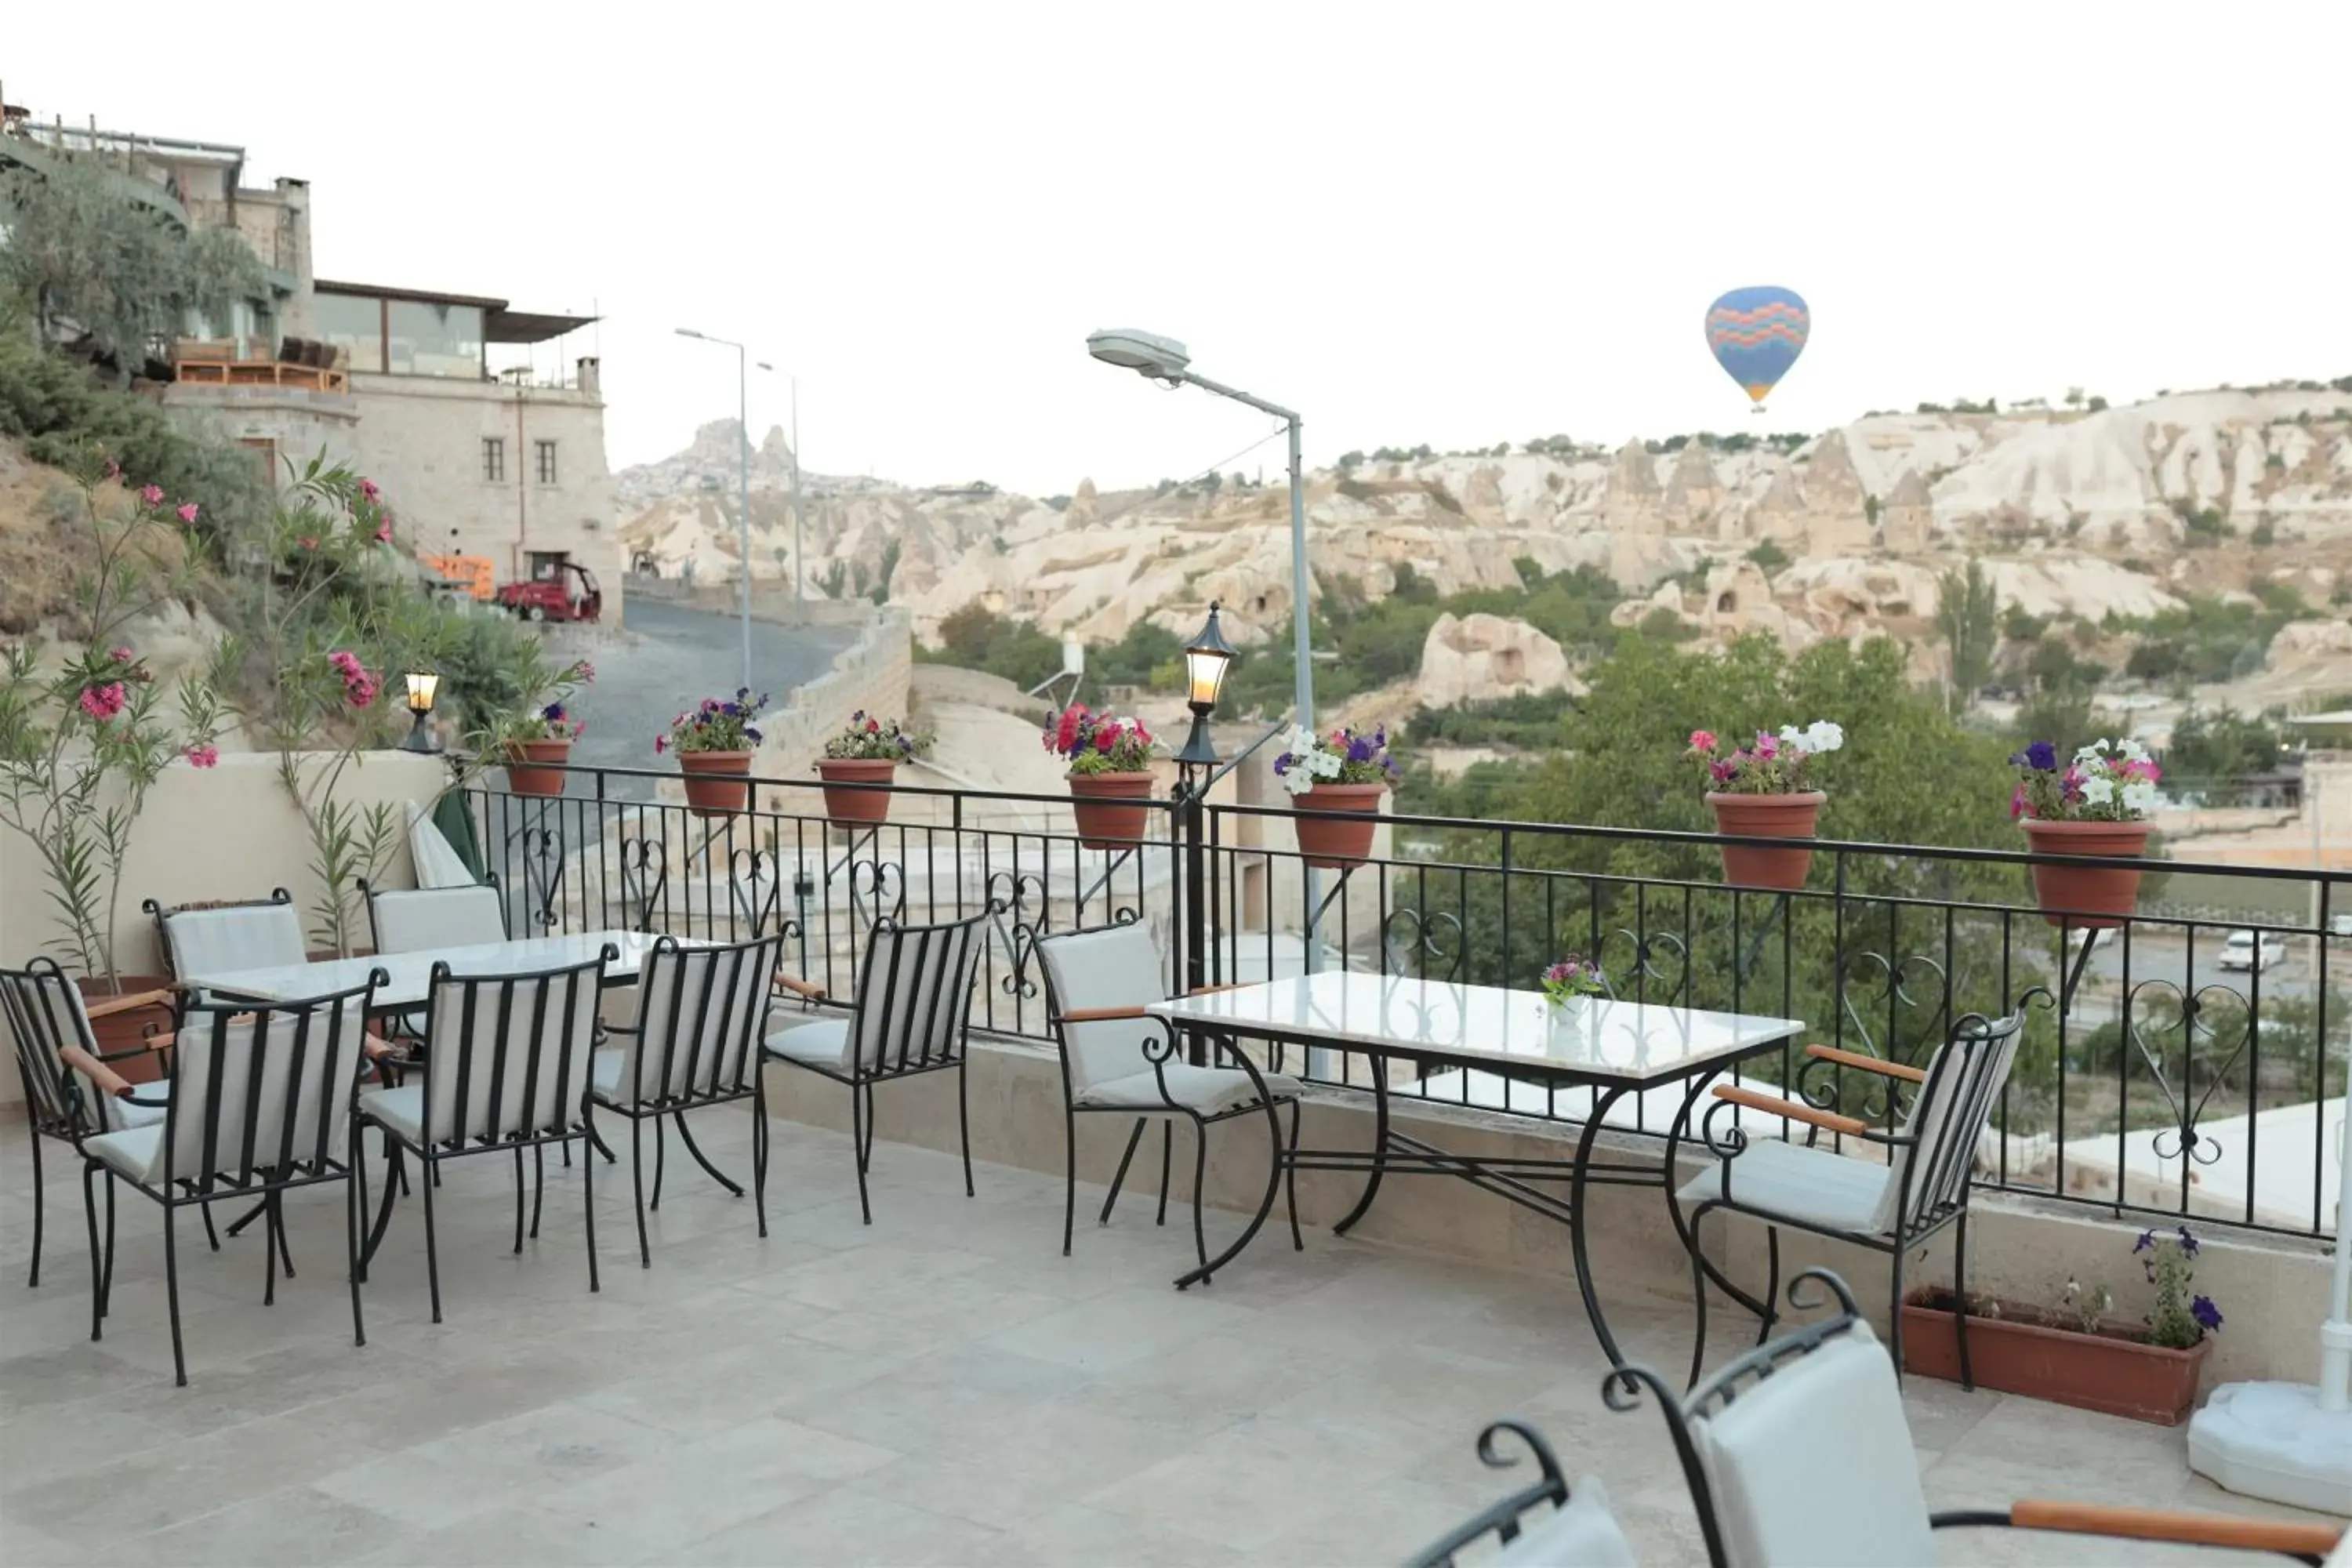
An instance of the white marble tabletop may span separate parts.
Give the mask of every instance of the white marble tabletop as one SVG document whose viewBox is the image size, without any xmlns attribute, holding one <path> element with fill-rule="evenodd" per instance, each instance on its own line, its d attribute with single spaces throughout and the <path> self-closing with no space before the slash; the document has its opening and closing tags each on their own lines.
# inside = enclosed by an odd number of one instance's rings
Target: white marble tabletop
<svg viewBox="0 0 2352 1568">
<path fill-rule="evenodd" d="M 234 997 L 284 1001 L 363 986 L 373 970 L 384 969 L 390 983 L 377 989 L 375 1004 L 387 1009 L 421 1005 L 427 998 L 432 966 L 446 962 L 457 975 L 520 973 L 586 963 L 610 943 L 620 956 L 606 963 L 603 975 L 609 984 L 636 979 L 660 934 L 626 931 L 600 931 L 252 969 L 204 973 L 187 977 L 192 984 Z M 679 938 L 679 946 L 708 945 L 700 939 Z"/>
<path fill-rule="evenodd" d="M 1753 1055 L 1798 1035 L 1806 1027 L 1800 1020 L 1594 998 L 1568 1013 L 1555 1012 L 1542 993 L 1349 972 L 1325 972 L 1151 1004 L 1152 1014 L 1249 1037 L 1374 1051 L 1507 1071 L 1540 1072 L 1544 1077 L 1643 1087 L 1686 1078 L 1704 1068 Z"/>
</svg>

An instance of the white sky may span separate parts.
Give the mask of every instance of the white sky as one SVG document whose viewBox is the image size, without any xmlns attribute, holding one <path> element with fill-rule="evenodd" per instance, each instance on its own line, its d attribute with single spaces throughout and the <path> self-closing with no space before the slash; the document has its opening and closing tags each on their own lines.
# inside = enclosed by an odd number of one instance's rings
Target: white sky
<svg viewBox="0 0 2352 1568">
<path fill-rule="evenodd" d="M 2340 75 L 2352 57 L 2352 4 L 1585 5 L 1166 4 L 465 5 L 174 4 L 107 7 L 101 48 L 78 6 L 12 6 L 0 65 L 8 100 L 69 120 L 247 145 L 249 180 L 310 178 L 321 275 L 509 297 L 521 309 L 599 309 L 613 465 L 658 458 L 734 405 L 731 354 L 673 336 L 678 324 L 741 339 L 798 381 L 808 467 L 927 482 L 983 478 L 1036 494 L 1188 475 L 1254 439 L 1268 422 L 1196 391 L 1169 394 L 1088 360 L 1082 341 L 1097 326 L 1138 326 L 1185 340 L 1199 371 L 1303 410 L 1309 463 L 1385 443 L 1464 446 L 1561 432 L 1602 441 L 1703 427 L 1817 429 L 1877 408 L 1958 396 L 2105 394 L 2352 373 L 2352 130 Z M 1704 348 L 1702 312 L 1721 289 L 1759 282 L 1798 288 L 1815 312 L 1809 351 L 1759 420 Z M 754 376 L 752 428 L 786 419 L 786 384 Z M 1278 440 L 1234 467 L 1280 468 Z"/>
</svg>

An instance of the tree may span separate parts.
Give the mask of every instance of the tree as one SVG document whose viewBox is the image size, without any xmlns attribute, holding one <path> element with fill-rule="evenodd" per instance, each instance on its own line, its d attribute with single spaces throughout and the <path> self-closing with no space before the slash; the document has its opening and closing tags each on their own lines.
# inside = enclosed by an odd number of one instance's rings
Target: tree
<svg viewBox="0 0 2352 1568">
<path fill-rule="evenodd" d="M 1996 592 L 1979 560 L 1971 556 L 1964 571 L 1947 572 L 1940 577 L 1936 625 L 1947 648 L 1950 689 L 1948 696 L 1952 712 L 1964 712 L 1990 673 L 1998 639 L 1998 606 Z"/>
<path fill-rule="evenodd" d="M 2285 740 L 2279 729 L 2259 715 L 2242 715 L 2226 706 L 2215 712 L 2191 711 L 2177 723 L 2162 760 L 2170 783 L 2222 784 L 2275 770 Z"/>
<path fill-rule="evenodd" d="M 2080 407 L 2084 402 L 2085 395 L 2084 388 L 2077 386 L 2070 386 L 2065 393 L 2063 401 L 2070 407 Z"/>
<path fill-rule="evenodd" d="M 93 161 L 64 157 L 44 175 L 18 168 L 0 181 L 0 222 L 8 241 L 0 250 L 0 276 L 32 302 L 37 326 L 46 338 L 70 325 L 84 333 L 98 356 L 128 372 L 144 364 L 152 341 L 180 332 L 190 311 L 219 321 L 237 299 L 266 299 L 268 290 L 257 258 L 238 237 L 226 229 L 187 231 L 130 196 L 121 174 Z"/>
<path fill-rule="evenodd" d="M 2095 413 L 2105 410 L 2109 405 L 2107 400 L 2103 396 L 2094 395 L 2087 399 L 2085 405 L 2087 411 Z"/>
<path fill-rule="evenodd" d="M 1769 574 L 1788 565 L 1791 559 L 1785 549 L 1773 540 L 1764 539 L 1747 552 L 1747 559 Z"/>
</svg>

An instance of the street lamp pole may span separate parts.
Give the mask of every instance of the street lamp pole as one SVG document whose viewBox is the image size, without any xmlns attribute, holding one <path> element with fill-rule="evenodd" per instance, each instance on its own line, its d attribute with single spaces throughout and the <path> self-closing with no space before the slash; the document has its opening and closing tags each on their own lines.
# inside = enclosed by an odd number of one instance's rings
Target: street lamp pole
<svg viewBox="0 0 2352 1568">
<path fill-rule="evenodd" d="M 748 351 L 743 343 L 683 327 L 677 329 L 677 335 L 735 349 L 739 359 L 739 534 L 740 607 L 741 651 L 741 686 L 747 689 L 752 685 L 751 563 L 749 505 L 750 446 L 748 429 Z"/>
<path fill-rule="evenodd" d="M 794 605 L 797 618 L 805 621 L 805 604 L 803 580 L 803 535 L 802 505 L 800 442 L 797 425 L 797 379 L 795 375 L 791 380 L 791 394 L 792 507 L 793 521 L 793 543 Z"/>
</svg>

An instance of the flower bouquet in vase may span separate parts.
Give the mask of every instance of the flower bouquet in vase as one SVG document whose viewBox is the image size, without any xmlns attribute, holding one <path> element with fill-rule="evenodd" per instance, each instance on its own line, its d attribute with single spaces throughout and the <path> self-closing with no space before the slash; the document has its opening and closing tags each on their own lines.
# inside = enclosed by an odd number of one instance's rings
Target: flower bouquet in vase
<svg viewBox="0 0 2352 1568">
<path fill-rule="evenodd" d="M 1301 726 L 1290 737 L 1289 749 L 1276 758 L 1274 771 L 1293 801 L 1295 832 L 1306 866 L 1345 869 L 1367 858 L 1377 826 L 1381 798 L 1400 772 L 1388 751 L 1385 727 L 1368 732 L 1344 726 L 1321 736 Z"/>
<path fill-rule="evenodd" d="M 2160 769 L 2138 742 L 2100 740 L 2080 749 L 2063 768 L 2053 743 L 2037 740 L 2011 759 L 2020 772 L 2010 806 L 2037 856 L 2138 858 L 2144 854 L 2151 829 L 2144 818 L 2159 802 Z M 2048 860 L 2031 866 L 2037 899 L 2050 924 L 2090 929 L 2118 927 L 2135 908 L 2142 873 L 2135 868 L 2089 867 Z"/>
<path fill-rule="evenodd" d="M 887 788 L 854 786 L 891 785 L 898 763 L 927 754 L 935 738 L 929 733 L 908 730 L 897 719 L 883 720 L 860 710 L 854 713 L 845 730 L 829 740 L 815 767 L 824 782 L 824 797 L 828 818 L 835 826 L 853 830 L 887 821 L 892 795 Z"/>
<path fill-rule="evenodd" d="M 1705 797 L 1716 815 L 1717 833 L 1729 837 L 1809 839 L 1815 837 L 1819 811 L 1828 796 L 1811 784 L 1811 765 L 1815 757 L 1840 750 L 1845 738 L 1842 727 L 1825 720 L 1801 730 L 1787 725 L 1777 734 L 1759 731 L 1751 744 L 1728 751 L 1714 733 L 1702 730 L 1691 733 L 1685 757 L 1705 769 L 1710 786 Z M 1726 843 L 1721 847 L 1726 880 L 1734 886 L 1784 890 L 1802 887 L 1811 866 L 1810 847 L 1781 848 Z"/>
<path fill-rule="evenodd" d="M 656 752 L 675 752 L 683 775 L 688 804 L 695 815 L 706 817 L 732 816 L 748 808 L 751 795 L 750 768 L 754 751 L 763 738 L 755 722 L 770 700 L 766 693 L 753 699 L 748 688 L 740 689 L 732 700 L 705 699 L 697 708 L 682 712 L 656 742 Z"/>
<path fill-rule="evenodd" d="M 1572 952 L 1543 971 L 1538 981 L 1553 1016 L 1573 1021 L 1584 1016 L 1591 999 L 1608 995 L 1606 977 L 1599 963 Z"/>
<path fill-rule="evenodd" d="M 1140 720 L 1092 712 L 1076 702 L 1057 716 L 1041 736 L 1045 749 L 1065 759 L 1080 843 L 1086 848 L 1108 851 L 1124 850 L 1145 838 L 1154 777 L 1150 770 L 1155 740 Z"/>
</svg>

